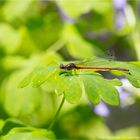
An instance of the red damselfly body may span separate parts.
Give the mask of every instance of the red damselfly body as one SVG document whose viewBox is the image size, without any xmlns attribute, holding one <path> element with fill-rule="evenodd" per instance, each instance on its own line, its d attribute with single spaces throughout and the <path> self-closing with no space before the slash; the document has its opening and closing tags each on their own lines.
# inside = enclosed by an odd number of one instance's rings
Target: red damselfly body
<svg viewBox="0 0 140 140">
<path fill-rule="evenodd" d="M 70 63 L 65 65 L 64 64 L 60 64 L 60 69 L 68 70 L 79 69 L 91 69 L 97 71 L 108 71 L 113 70 L 126 71 L 126 72 L 130 70 L 126 68 L 122 68 L 110 67 L 101 67 L 91 66 L 87 66 L 77 65 L 73 63 Z"/>
</svg>

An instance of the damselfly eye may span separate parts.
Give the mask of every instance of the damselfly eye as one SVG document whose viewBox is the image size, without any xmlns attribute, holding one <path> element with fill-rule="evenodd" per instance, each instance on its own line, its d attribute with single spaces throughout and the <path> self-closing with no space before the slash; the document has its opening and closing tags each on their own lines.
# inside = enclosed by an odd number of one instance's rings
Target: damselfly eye
<svg viewBox="0 0 140 140">
<path fill-rule="evenodd" d="M 69 63 L 71 64 L 66 65 L 67 70 L 71 70 L 76 68 L 76 65 L 73 63 Z"/>
</svg>

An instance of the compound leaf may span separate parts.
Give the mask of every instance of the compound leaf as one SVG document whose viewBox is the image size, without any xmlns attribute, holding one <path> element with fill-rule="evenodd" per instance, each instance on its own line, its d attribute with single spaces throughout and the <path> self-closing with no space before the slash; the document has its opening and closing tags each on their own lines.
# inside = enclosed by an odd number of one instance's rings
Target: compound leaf
<svg viewBox="0 0 140 140">
<path fill-rule="evenodd" d="M 43 67 L 38 67 L 36 68 L 29 74 L 20 82 L 19 87 L 20 87 L 22 88 L 28 86 L 32 81 L 33 87 L 37 87 L 44 83 L 47 79 L 47 78 L 55 73 L 56 69 L 57 68 L 53 65 L 49 65 L 51 66 Z"/>
<path fill-rule="evenodd" d="M 109 80 L 105 79 L 102 77 L 94 75 L 90 76 L 92 75 L 85 75 L 83 76 L 85 87 L 86 92 L 90 101 L 95 104 L 99 103 L 100 99 L 101 99 L 108 104 L 113 105 L 119 105 L 119 96 L 118 92 L 114 86 L 119 85 L 122 83 L 118 81 L 120 80 L 114 79 L 116 80 Z"/>
<path fill-rule="evenodd" d="M 62 75 L 61 81 L 60 79 L 56 90 L 58 94 L 64 93 L 66 100 L 70 103 L 77 103 L 79 100 L 82 94 L 82 90 L 79 79 L 77 76 L 67 76 L 63 77 Z"/>
</svg>

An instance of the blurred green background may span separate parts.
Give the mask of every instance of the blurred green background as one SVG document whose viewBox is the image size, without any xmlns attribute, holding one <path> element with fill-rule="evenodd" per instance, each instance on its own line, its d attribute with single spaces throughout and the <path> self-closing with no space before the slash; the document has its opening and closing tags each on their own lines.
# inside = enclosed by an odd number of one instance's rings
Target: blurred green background
<svg viewBox="0 0 140 140">
<path fill-rule="evenodd" d="M 54 93 L 52 85 L 49 82 L 44 84 L 39 88 L 34 88 L 30 86 L 22 89 L 18 88 L 19 82 L 31 71 L 37 66 L 41 65 L 46 66 L 52 63 L 58 63 L 62 61 L 80 60 L 94 56 L 106 57 L 117 60 L 126 61 L 140 61 L 140 0 L 56 0 L 0 0 L 0 127 L 5 137 L 16 126 L 16 121 L 20 121 L 23 125 L 46 130 L 55 113 L 61 100 L 61 96 L 59 97 Z M 124 84 L 125 86 L 120 89 L 120 93 L 125 94 L 122 98 L 122 103 L 120 107 L 113 107 L 102 104 L 95 106 L 88 102 L 84 96 L 84 94 L 79 103 L 73 104 L 65 103 L 60 115 L 55 124 L 52 130 L 57 138 L 73 139 L 79 138 L 92 139 L 96 137 L 101 137 L 98 139 L 105 137 L 125 137 L 124 140 L 128 137 L 136 137 L 140 136 L 140 90 L 133 87 L 124 80 Z M 9 126 L 8 122 L 14 124 Z M 15 135 L 19 132 L 14 131 Z"/>
</svg>

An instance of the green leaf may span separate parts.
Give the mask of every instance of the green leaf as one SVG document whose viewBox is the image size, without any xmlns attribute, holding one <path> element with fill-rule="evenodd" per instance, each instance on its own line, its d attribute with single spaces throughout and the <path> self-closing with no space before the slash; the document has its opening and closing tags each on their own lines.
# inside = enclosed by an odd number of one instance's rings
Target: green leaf
<svg viewBox="0 0 140 140">
<path fill-rule="evenodd" d="M 82 76 L 84 83 L 86 92 L 90 101 L 95 104 L 99 103 L 100 99 L 101 99 L 108 104 L 113 105 L 119 105 L 119 96 L 117 91 L 114 86 L 120 86 L 121 84 L 122 83 L 118 81 L 120 80 L 115 79 L 113 80 L 109 80 L 105 79 L 102 77 L 94 75 L 86 75 Z"/>
<path fill-rule="evenodd" d="M 140 88 L 140 66 L 139 66 L 132 64 L 128 63 L 127 66 L 129 68 L 129 72 L 130 73 L 126 74 L 126 78 L 128 78 L 128 79 L 132 84 L 134 86 L 138 88 Z"/>
<path fill-rule="evenodd" d="M 122 86 L 122 82 L 118 79 L 114 78 L 116 79 L 108 80 L 112 85 L 118 86 Z"/>
<path fill-rule="evenodd" d="M 18 18 L 24 15 L 25 11 L 26 12 L 30 5 L 33 0 L 24 1 L 14 0 L 15 1 L 8 0 L 4 6 L 3 10 L 3 14 L 6 20 L 11 21 L 18 17 Z"/>
<path fill-rule="evenodd" d="M 140 79 L 137 78 L 137 77 L 129 75 L 126 75 L 126 76 L 128 79 L 132 84 L 134 86 L 138 88 L 140 88 Z"/>
<path fill-rule="evenodd" d="M 107 12 L 111 12 L 109 11 L 113 9 L 112 6 L 112 0 L 107 0 L 100 2 L 102 1 L 96 0 L 92 0 L 92 6 L 93 10 L 100 14 L 104 14 L 103 15 L 107 13 Z M 112 12 L 113 12 L 113 11 L 112 10 Z"/>
<path fill-rule="evenodd" d="M 55 91 L 57 95 L 60 95 L 64 93 L 62 92 L 64 92 L 67 85 L 63 83 L 66 83 L 67 79 L 68 78 L 64 76 L 60 76 L 56 78 L 56 90 Z"/>
<path fill-rule="evenodd" d="M 101 99 L 105 102 L 111 105 L 119 105 L 119 97 L 118 92 L 115 87 L 116 86 L 120 86 L 123 84 L 117 79 L 109 80 L 105 79 L 99 75 L 95 74 L 98 72 L 92 72 L 89 70 L 82 70 L 78 72 L 78 70 L 77 69 L 77 73 L 79 76 L 80 79 L 82 77 L 87 95 L 90 101 L 94 104 L 98 104 L 100 102 L 100 98 Z M 109 71 L 113 74 L 119 76 L 126 76 L 133 86 L 138 87 L 140 87 L 140 62 L 124 62 L 114 61 L 96 57 L 93 57 L 93 58 L 82 61 L 78 63 L 77 61 L 76 64 L 79 65 L 85 65 L 98 67 L 118 68 L 124 68 L 129 70 L 127 71 L 119 70 L 115 70 Z M 58 87 L 62 87 L 63 88 L 58 88 L 61 93 L 62 93 L 65 91 L 71 91 L 69 90 L 69 86 L 72 92 L 68 94 L 67 93 L 69 92 L 65 92 L 66 97 L 71 100 L 70 98 L 74 99 L 75 94 L 73 93 L 72 94 L 74 88 L 77 89 L 78 89 L 78 83 L 72 84 L 76 81 L 73 80 L 75 76 L 68 76 L 68 75 L 64 77 L 60 81 L 61 85 Z M 69 82 L 69 77 L 73 77 L 72 80 L 73 82 Z M 69 84 L 67 84 L 63 86 L 63 82 L 62 84 L 61 81 L 62 81 Z M 75 73 L 71 73 L 74 75 L 75 75 Z M 73 89 L 70 87 L 74 87 Z M 75 90 L 76 91 L 75 93 L 77 93 L 77 91 Z M 76 95 L 75 99 L 77 97 Z"/>
<path fill-rule="evenodd" d="M 14 118 L 10 118 L 6 120 L 1 130 L 0 136 L 1 135 L 6 135 L 12 128 L 17 127 L 21 127 L 25 126 L 23 123 L 18 120 Z"/>
<path fill-rule="evenodd" d="M 80 15 L 84 13 L 89 11 L 91 8 L 93 2 L 90 0 L 88 0 L 84 1 L 86 0 L 82 0 L 79 2 L 80 1 L 70 0 L 64 0 L 66 1 L 60 0 L 56 0 L 57 3 L 64 11 L 65 12 L 70 16 L 74 17 L 75 18 L 79 17 Z"/>
<path fill-rule="evenodd" d="M 128 73 L 127 71 L 123 72 L 125 71 L 118 71 L 118 73 L 115 69 L 115 71 L 109 71 L 113 74 L 119 76 L 125 76 L 130 81 L 132 85 L 138 88 L 140 87 L 140 62 L 126 62 L 114 61 L 101 58 L 95 57 L 90 58 L 92 59 L 86 60 L 79 62 L 79 65 L 86 65 L 90 66 L 103 67 L 118 68 L 125 68 L 129 69 Z"/>
<path fill-rule="evenodd" d="M 9 25 L 11 24 L 4 23 L 0 23 L 0 32 L 1 30 L 0 35 L 0 47 L 3 47 L 4 51 L 9 54 L 13 54 L 13 53 L 17 52 L 17 51 L 19 48 L 21 41 L 21 36 L 19 32 L 20 31 L 15 30 L 12 26 Z"/>
<path fill-rule="evenodd" d="M 140 88 L 140 65 L 139 67 L 140 62 L 135 63 L 137 62 L 134 63 L 130 62 L 118 62 L 116 65 L 116 66 L 121 67 L 128 68 L 129 70 L 129 72 L 124 73 L 124 77 L 125 75 L 127 79 L 128 77 L 128 79 L 131 83 L 132 85 L 138 88 Z"/>
<path fill-rule="evenodd" d="M 68 24 L 67 24 L 64 27 L 63 33 L 62 35 L 66 43 L 67 48 L 70 54 L 75 57 L 82 58 L 92 57 L 94 52 L 93 45 L 94 44 L 91 44 L 82 38 L 80 34 L 78 32 L 75 26 L 74 28 L 74 25 Z"/>
<path fill-rule="evenodd" d="M 36 74 L 33 78 L 32 83 L 33 81 L 33 87 L 37 87 L 44 83 L 46 81 L 48 77 L 54 74 L 56 70 L 56 66 L 50 66 L 42 68 L 36 73 Z"/>
<path fill-rule="evenodd" d="M 61 44 L 63 47 L 63 40 L 61 40 L 60 35 L 61 32 L 63 27 L 63 23 L 59 13 L 56 7 L 55 2 L 50 4 L 49 5 L 48 9 L 46 14 L 45 12 L 43 16 L 40 12 L 39 14 L 38 11 L 36 8 L 36 6 L 39 4 L 34 1 L 32 5 L 32 10 L 33 10 L 37 11 L 35 12 L 31 14 L 33 16 L 38 15 L 38 16 L 27 21 L 27 24 L 29 35 L 31 38 L 31 39 L 36 46 L 37 49 L 42 50 L 40 49 L 46 50 L 46 49 L 50 50 L 50 49 L 54 52 L 59 49 L 59 46 L 61 49 Z M 27 11 L 30 12 L 30 11 L 31 10 Z M 48 13 L 50 14 L 47 14 Z M 44 34 L 46 35 L 43 35 Z"/>
<path fill-rule="evenodd" d="M 70 103 L 77 103 L 79 100 L 82 94 L 82 89 L 81 87 L 79 78 L 76 76 L 67 76 L 63 77 L 65 76 L 60 76 L 60 79 L 56 89 L 56 91 L 59 95 L 60 94 L 64 93 L 66 100 Z"/>
<path fill-rule="evenodd" d="M 55 139 L 55 136 L 53 132 L 51 131 L 45 130 L 47 129 L 42 129 L 32 128 L 24 127 L 20 128 L 16 127 L 17 128 L 13 128 L 7 135 L 1 137 L 2 140 L 21 140 L 19 139 L 26 140 L 44 140 Z"/>
<path fill-rule="evenodd" d="M 94 10 L 100 14 L 104 14 L 110 11 L 108 10 L 111 10 L 112 6 L 112 2 L 111 0 L 107 0 L 100 2 L 102 1 L 96 0 L 81 0 L 80 2 L 77 0 L 78 1 L 72 0 L 56 0 L 57 3 L 64 11 L 65 12 L 70 16 L 74 18 L 78 18 L 81 15 L 88 12 L 93 9 Z"/>
<path fill-rule="evenodd" d="M 8 70 L 13 70 L 18 68 L 22 68 L 24 66 L 22 65 L 26 63 L 26 59 L 20 56 L 9 56 L 9 55 L 5 57 L 2 62 L 3 67 Z"/>
<path fill-rule="evenodd" d="M 32 81 L 33 87 L 37 87 L 44 83 L 46 81 L 49 76 L 53 75 L 56 71 L 56 66 L 52 65 L 45 67 L 38 67 L 36 68 L 29 74 L 20 82 L 19 87 L 22 88 L 28 86 Z"/>
<path fill-rule="evenodd" d="M 2 119 L 0 119 L 0 137 L 2 134 L 2 129 L 5 124 L 4 120 Z"/>
<path fill-rule="evenodd" d="M 81 88 L 79 79 L 75 77 L 74 79 L 74 77 L 70 77 L 66 84 L 68 85 L 66 91 L 63 93 L 65 93 L 65 97 L 68 102 L 73 103 L 77 103 L 79 100 L 82 94 L 82 88 Z"/>
<path fill-rule="evenodd" d="M 23 88 L 29 85 L 31 82 L 34 76 L 36 75 L 37 71 L 41 70 L 39 69 L 41 68 L 37 68 L 35 69 L 30 73 L 19 83 L 18 87 Z"/>
<path fill-rule="evenodd" d="M 40 108 L 40 103 L 42 100 L 42 95 L 40 94 L 40 90 L 36 88 L 33 88 L 30 86 L 27 87 L 22 89 L 21 88 L 17 88 L 17 86 L 20 81 L 24 75 L 25 73 L 25 71 L 17 71 L 8 77 L 8 79 L 2 86 L 1 101 L 3 104 L 3 106 L 7 114 L 14 117 L 25 116 L 34 113 L 39 106 Z"/>
<path fill-rule="evenodd" d="M 100 101 L 100 97 L 98 93 L 99 92 L 96 92 L 98 88 L 98 86 L 97 88 L 95 84 L 93 87 L 94 81 L 93 82 L 94 78 L 95 77 L 89 76 L 85 76 L 84 78 L 84 82 L 85 90 L 87 94 L 89 100 L 94 104 L 98 104 Z"/>
</svg>

